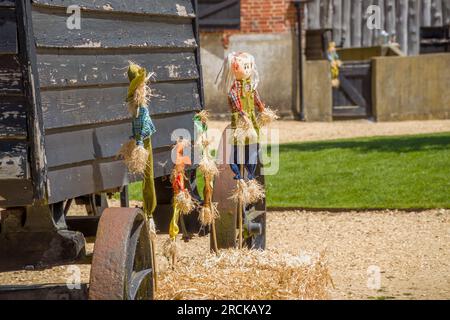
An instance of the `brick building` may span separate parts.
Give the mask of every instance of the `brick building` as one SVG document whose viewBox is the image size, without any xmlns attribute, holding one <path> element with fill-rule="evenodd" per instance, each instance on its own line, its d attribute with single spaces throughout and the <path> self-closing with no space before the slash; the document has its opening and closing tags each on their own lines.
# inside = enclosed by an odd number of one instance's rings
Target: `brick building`
<svg viewBox="0 0 450 320">
<path fill-rule="evenodd" d="M 297 55 L 296 26 L 296 9 L 291 0 L 257 0 L 221 1 L 233 4 L 210 15 L 214 9 L 207 11 L 211 7 L 220 5 L 219 1 L 206 1 L 199 1 L 203 11 L 208 13 L 207 17 L 201 20 L 201 46 L 206 102 L 207 107 L 214 113 L 220 115 L 225 115 L 228 111 L 226 99 L 220 91 L 215 87 L 214 82 L 223 62 L 223 58 L 229 53 L 235 51 L 247 51 L 255 56 L 261 78 L 260 93 L 266 103 L 277 108 L 283 116 L 292 117 L 293 111 L 296 107 L 296 93 L 298 72 L 296 66 Z"/>
</svg>

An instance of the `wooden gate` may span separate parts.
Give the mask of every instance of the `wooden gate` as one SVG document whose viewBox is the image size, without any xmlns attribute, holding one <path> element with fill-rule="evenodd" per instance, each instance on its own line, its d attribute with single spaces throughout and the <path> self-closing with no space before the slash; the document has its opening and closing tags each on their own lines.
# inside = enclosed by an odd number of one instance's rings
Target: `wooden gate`
<svg viewBox="0 0 450 320">
<path fill-rule="evenodd" d="M 349 61 L 344 63 L 340 70 L 340 88 L 333 88 L 333 118 L 366 118 L 372 116 L 371 79 L 371 65 L 370 61 Z"/>
</svg>

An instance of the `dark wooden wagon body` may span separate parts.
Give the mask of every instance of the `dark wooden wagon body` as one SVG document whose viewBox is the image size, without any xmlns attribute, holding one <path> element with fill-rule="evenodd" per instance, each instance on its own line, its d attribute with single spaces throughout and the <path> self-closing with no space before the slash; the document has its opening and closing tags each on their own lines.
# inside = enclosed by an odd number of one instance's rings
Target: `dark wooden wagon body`
<svg viewBox="0 0 450 320">
<path fill-rule="evenodd" d="M 176 129 L 185 129 L 185 133 L 193 134 L 193 114 L 202 108 L 203 103 L 196 13 L 196 1 L 186 0 L 0 0 L 0 208 L 6 209 L 2 214 L 0 238 L 0 271 L 20 268 L 26 265 L 43 266 L 73 260 L 83 251 L 84 241 L 80 233 L 69 231 L 64 218 L 64 205 L 72 199 L 92 199 L 93 195 L 115 192 L 139 178 L 128 173 L 122 161 L 116 158 L 118 150 L 131 134 L 130 118 L 124 102 L 128 85 L 126 70 L 129 59 L 155 73 L 151 86 L 153 95 L 149 109 L 158 131 L 153 138 L 155 178 L 169 175 L 172 168 L 171 147 L 174 143 L 172 132 Z M 79 30 L 76 24 L 77 8 L 70 5 L 81 7 Z M 94 196 L 94 206 L 103 206 Z"/>
</svg>

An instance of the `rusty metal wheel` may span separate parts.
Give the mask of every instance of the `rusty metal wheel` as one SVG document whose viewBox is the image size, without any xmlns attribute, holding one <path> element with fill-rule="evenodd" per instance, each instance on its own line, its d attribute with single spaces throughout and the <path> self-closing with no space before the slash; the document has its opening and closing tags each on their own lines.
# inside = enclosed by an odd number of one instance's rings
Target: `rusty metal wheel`
<svg viewBox="0 0 450 320">
<path fill-rule="evenodd" d="M 147 222 L 141 210 L 136 208 L 108 208 L 103 212 L 97 232 L 92 263 L 89 292 L 89 299 L 94 300 L 143 300 L 154 299 L 154 286 L 152 253 L 152 249 Z"/>
</svg>

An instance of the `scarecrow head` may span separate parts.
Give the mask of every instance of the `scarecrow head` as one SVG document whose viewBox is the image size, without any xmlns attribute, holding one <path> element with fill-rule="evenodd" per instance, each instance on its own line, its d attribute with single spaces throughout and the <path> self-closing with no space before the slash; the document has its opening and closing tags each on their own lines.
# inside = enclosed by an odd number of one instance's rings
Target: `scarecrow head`
<svg viewBox="0 0 450 320">
<path fill-rule="evenodd" d="M 133 62 L 129 62 L 128 72 L 127 72 L 130 83 L 127 94 L 127 97 L 126 101 L 128 104 L 129 111 L 133 116 L 137 116 L 140 107 L 147 105 L 149 99 L 150 91 L 147 83 L 151 75 L 147 73 L 146 69 Z"/>
<path fill-rule="evenodd" d="M 185 166 L 190 165 L 191 165 L 191 160 L 189 156 L 184 156 L 184 149 L 189 143 L 189 141 L 185 140 L 179 140 L 176 145 L 175 148 L 176 155 L 175 164 L 175 171 L 178 173 L 184 172 L 185 168 Z"/>
<path fill-rule="evenodd" d="M 216 82 L 221 75 L 221 80 L 219 85 L 227 92 L 229 91 L 235 80 L 250 80 L 252 84 L 252 88 L 255 90 L 259 82 L 259 76 L 256 65 L 254 56 L 248 53 L 244 52 L 233 52 L 228 55 L 224 61 L 222 68 L 217 77 Z"/>
<path fill-rule="evenodd" d="M 332 42 L 329 42 L 328 47 L 328 52 L 335 52 L 336 50 L 336 43 L 334 41 L 330 41 Z"/>
</svg>

